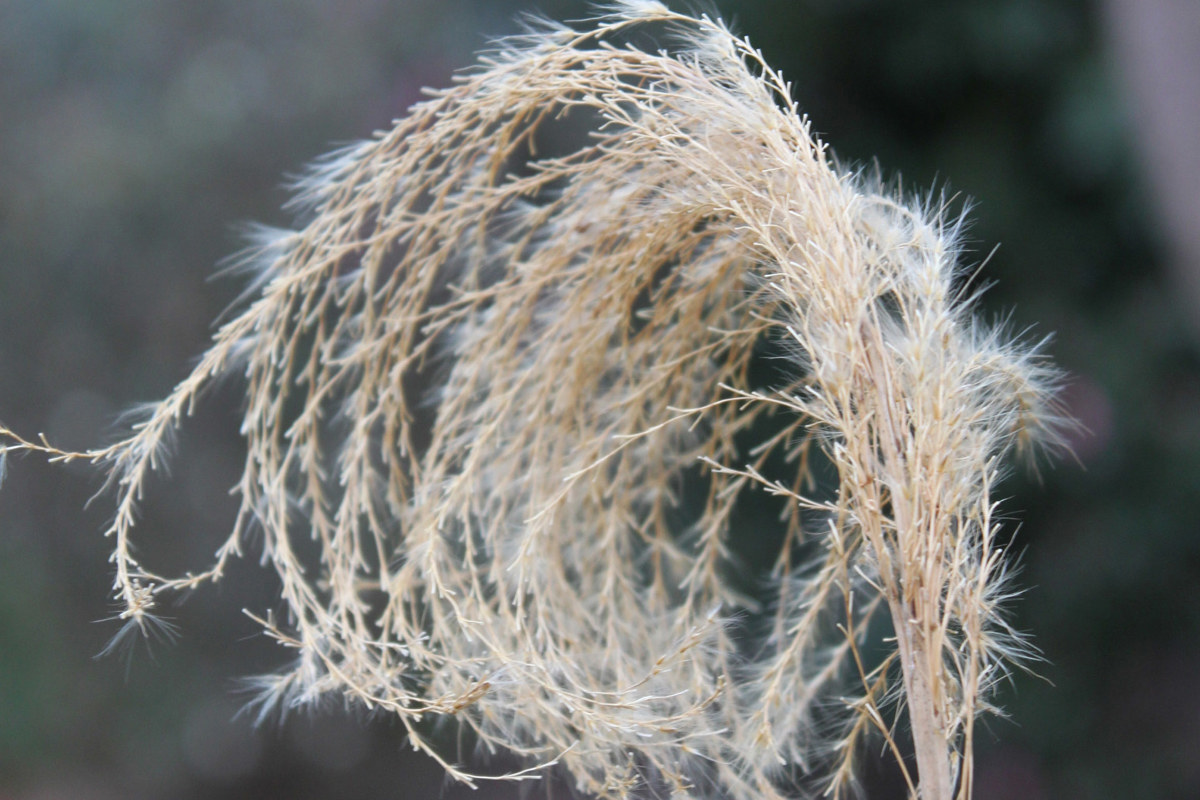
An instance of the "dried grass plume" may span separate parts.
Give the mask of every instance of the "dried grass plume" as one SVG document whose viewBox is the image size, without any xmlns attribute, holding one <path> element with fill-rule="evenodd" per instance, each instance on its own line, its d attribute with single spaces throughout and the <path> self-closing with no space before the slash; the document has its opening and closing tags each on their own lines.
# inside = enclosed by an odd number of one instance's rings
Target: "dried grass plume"
<svg viewBox="0 0 1200 800">
<path fill-rule="evenodd" d="M 1054 438 L 1053 374 L 1037 351 L 974 319 L 958 263 L 960 218 L 947 218 L 937 198 L 915 202 L 836 165 L 761 55 L 715 20 L 645 1 L 616 3 L 586 31 L 537 22 L 526 36 L 504 40 L 449 89 L 434 93 L 387 132 L 331 155 L 298 183 L 296 230 L 264 230 L 243 263 L 254 284 L 192 373 L 114 446 L 74 454 L 0 430 L 10 447 L 99 462 L 115 487 L 114 590 L 130 626 L 149 628 L 165 595 L 217 580 L 256 528 L 266 562 L 279 577 L 285 613 L 262 622 L 295 656 L 290 669 L 259 681 L 263 714 L 332 695 L 396 715 L 412 740 L 462 782 L 477 779 L 446 759 L 421 721 L 434 714 L 454 717 L 486 749 L 514 752 L 535 767 L 559 763 L 585 795 L 771 798 L 812 790 L 850 796 L 862 742 L 873 735 L 896 753 L 914 798 L 970 798 L 973 730 L 995 683 L 1026 647 L 1003 620 L 1007 565 L 997 541 L 995 486 L 1009 450 Z M 206 388 L 227 374 L 244 378 L 246 455 L 237 524 L 211 566 L 178 578 L 138 561 L 131 543 L 142 486 L 162 464 L 165 444 Z M 744 523 L 744 508 L 774 503 L 779 544 L 773 568 L 749 582 L 735 565 L 739 537 L 764 536 Z M 635 25 L 670 37 L 671 51 L 650 52 L 624 44 Z M 773 385 L 761 386 L 763 354 L 774 355 Z"/>
</svg>

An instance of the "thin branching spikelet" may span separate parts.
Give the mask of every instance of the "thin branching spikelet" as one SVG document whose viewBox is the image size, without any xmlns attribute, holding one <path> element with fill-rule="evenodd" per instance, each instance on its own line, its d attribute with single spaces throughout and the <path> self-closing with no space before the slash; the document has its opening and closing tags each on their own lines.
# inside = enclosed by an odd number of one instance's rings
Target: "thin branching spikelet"
<svg viewBox="0 0 1200 800">
<path fill-rule="evenodd" d="M 914 748 L 913 795 L 933 800 L 971 797 L 973 724 L 1008 661 L 1025 648 L 1000 615 L 1007 589 L 992 492 L 1008 450 L 1053 432 L 1052 374 L 1036 352 L 975 321 L 956 281 L 958 224 L 935 202 L 912 202 L 835 165 L 761 55 L 712 18 L 683 16 L 651 1 L 618 3 L 587 32 L 542 23 L 484 56 L 479 66 L 374 139 L 331 155 L 298 184 L 296 231 L 262 231 L 244 262 L 256 286 L 191 374 L 116 446 L 71 454 L 3 432 L 18 447 L 101 462 L 117 491 L 113 558 L 122 616 L 147 630 L 160 595 L 217 580 L 257 527 L 288 613 L 261 621 L 296 657 L 291 671 L 258 680 L 264 712 L 333 695 L 396 714 L 419 746 L 464 782 L 476 780 L 440 756 L 421 721 L 428 715 L 454 716 L 487 749 L 508 749 L 536 765 L 560 763 L 587 795 L 771 798 L 812 786 L 846 796 L 864 736 L 879 736 L 900 756 Z M 227 374 L 244 375 L 247 402 L 242 431 L 248 445 L 236 527 L 209 569 L 180 577 L 158 575 L 135 558 L 130 542 L 139 497 L 167 439 L 209 384 Z M 758 606 L 730 576 L 738 505 L 782 503 L 781 543 L 759 625 L 741 621 Z M 620 46 L 627 27 L 652 24 L 679 43 L 672 53 Z M 758 386 L 751 367 L 764 346 L 787 355 L 782 386 Z M 894 652 L 880 660 L 864 648 L 870 628 L 891 627 Z M 572 147 L 543 152 L 554 127 L 588 133 Z"/>
</svg>

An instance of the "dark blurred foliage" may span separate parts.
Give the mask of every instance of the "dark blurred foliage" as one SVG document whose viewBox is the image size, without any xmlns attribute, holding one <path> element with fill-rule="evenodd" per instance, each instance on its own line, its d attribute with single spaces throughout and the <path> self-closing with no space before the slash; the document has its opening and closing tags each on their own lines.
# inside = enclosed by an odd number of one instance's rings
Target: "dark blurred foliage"
<svg viewBox="0 0 1200 800">
<path fill-rule="evenodd" d="M 757 0 L 716 2 L 718 8 L 795 82 L 795 94 L 842 161 L 903 178 L 905 187 L 972 201 L 972 260 L 982 262 L 986 312 L 1035 337 L 1057 332 L 1050 351 L 1070 375 L 1064 399 L 1088 430 L 1074 435 L 1076 458 L 1017 472 L 1005 486 L 1026 594 L 1014 603 L 1016 620 L 1045 652 L 1036 677 L 1018 673 L 1001 699 L 1011 718 L 990 720 L 981 736 L 978 799 L 1200 797 L 1200 538 L 1200 361 L 1179 294 L 1167 283 L 1161 235 L 1139 163 L 1096 6 L 1082 0 Z M 237 279 L 209 280 L 215 263 L 240 247 L 239 222 L 286 224 L 282 178 L 338 143 L 360 138 L 402 114 L 424 85 L 442 86 L 490 36 L 514 31 L 518 0 L 232 0 L 183 4 L 164 0 L 7 0 L 0 3 L 0 420 L 76 449 L 104 442 L 120 410 L 165 394 L 203 348 L 213 319 L 239 292 Z M 236 678 L 270 669 L 282 656 L 239 611 L 273 607 L 272 581 L 252 563 L 173 611 L 183 639 L 93 661 L 116 627 L 103 623 L 108 585 L 103 499 L 82 510 L 99 483 L 86 467 L 53 468 L 34 458 L 10 458 L 0 505 L 0 798 L 356 798 L 515 797 L 517 789 L 446 787 L 432 763 L 407 753 L 396 725 L 335 709 L 255 730 L 240 716 Z M 185 431 L 171 477 L 144 509 L 145 558 L 167 570 L 202 564 L 233 517 L 226 490 L 239 470 L 236 384 L 215 394 Z M 560 20 L 585 15 L 583 3 L 545 0 L 539 10 Z M 901 796 L 885 768 L 867 776 L 874 797 Z"/>
</svg>

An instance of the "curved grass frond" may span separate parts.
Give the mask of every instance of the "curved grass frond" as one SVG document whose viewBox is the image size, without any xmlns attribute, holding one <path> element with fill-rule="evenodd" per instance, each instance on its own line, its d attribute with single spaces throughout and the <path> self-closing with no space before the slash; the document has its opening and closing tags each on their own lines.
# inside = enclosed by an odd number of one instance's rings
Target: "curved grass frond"
<svg viewBox="0 0 1200 800">
<path fill-rule="evenodd" d="M 538 764 L 560 763 L 588 795 L 629 798 L 649 787 L 683 796 L 782 797 L 826 764 L 832 793 L 846 794 L 863 737 L 880 734 L 898 755 L 908 746 L 896 723 L 905 708 L 918 768 L 909 783 L 927 800 L 970 797 L 972 726 L 1006 660 L 1025 649 L 1001 616 L 1005 573 L 992 492 L 1008 450 L 1053 433 L 1053 375 L 1039 354 L 977 323 L 958 287 L 958 220 L 837 167 L 762 56 L 714 19 L 673 13 L 657 2 L 620 2 L 585 32 L 547 24 L 482 56 L 479 66 L 374 139 L 336 152 L 296 183 L 298 230 L 261 230 L 239 266 L 252 274 L 256 290 L 223 323 L 197 368 L 117 445 L 78 455 L 12 437 L 10 447 L 94 460 L 109 471 L 118 499 L 112 534 L 117 594 L 131 620 L 145 620 L 159 595 L 220 578 L 252 525 L 263 532 L 263 559 L 279 576 L 286 615 L 263 624 L 296 655 L 294 670 L 260 681 L 264 711 L 333 696 L 397 715 L 417 745 L 466 782 L 473 777 L 443 760 L 421 721 L 429 715 L 454 716 L 487 749 L 503 748 Z M 212 566 L 181 578 L 156 575 L 134 559 L 130 543 L 139 498 L 169 436 L 211 383 L 228 374 L 245 376 L 247 459 L 239 482 L 240 518 Z M 734 564 L 757 531 L 738 521 L 754 506 L 779 510 L 774 563 L 749 589 Z M 682 43 L 669 53 L 621 45 L 630 26 L 667 26 Z M 772 386 L 762 380 L 764 351 L 777 357 Z M 890 623 L 890 654 L 875 655 Z"/>
</svg>

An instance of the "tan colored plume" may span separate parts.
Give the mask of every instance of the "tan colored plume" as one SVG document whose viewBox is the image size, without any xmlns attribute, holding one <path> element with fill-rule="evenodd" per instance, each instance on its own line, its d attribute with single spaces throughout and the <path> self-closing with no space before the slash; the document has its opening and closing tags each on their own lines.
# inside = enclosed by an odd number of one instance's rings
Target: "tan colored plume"
<svg viewBox="0 0 1200 800">
<path fill-rule="evenodd" d="M 162 595 L 217 580 L 257 528 L 265 561 L 279 577 L 285 613 L 262 622 L 295 656 L 290 669 L 258 681 L 263 714 L 331 696 L 395 714 L 413 741 L 462 782 L 478 780 L 441 754 L 421 721 L 433 714 L 454 717 L 485 749 L 515 752 L 531 769 L 559 764 L 586 796 L 779 798 L 812 791 L 848 796 L 863 740 L 879 736 L 899 759 L 913 797 L 943 800 L 971 797 L 973 725 L 1007 663 L 1027 648 L 1003 621 L 1006 563 L 997 542 L 995 487 L 1008 451 L 1030 439 L 1053 439 L 1052 373 L 1036 351 L 975 320 L 959 276 L 957 225 L 935 201 L 913 202 L 837 166 L 797 110 L 781 77 L 716 19 L 676 14 L 656 2 L 620 2 L 584 32 L 541 22 L 482 57 L 477 68 L 416 107 L 389 131 L 328 157 L 298 184 L 298 229 L 263 232 L 245 264 L 256 272 L 256 290 L 220 329 L 195 370 L 115 446 L 70 454 L 0 429 L 12 448 L 99 462 L 115 487 L 114 590 L 131 628 L 152 629 Z M 132 548 L 137 504 L 170 436 L 209 385 L 228 374 L 244 378 L 246 455 L 237 525 L 212 566 L 180 578 L 158 574 Z M 736 563 L 748 537 L 777 542 L 773 565 L 752 576 Z M 670 37 L 671 51 L 649 52 L 624 44 L 636 25 Z M 765 533 L 754 507 L 783 512 Z"/>
</svg>

